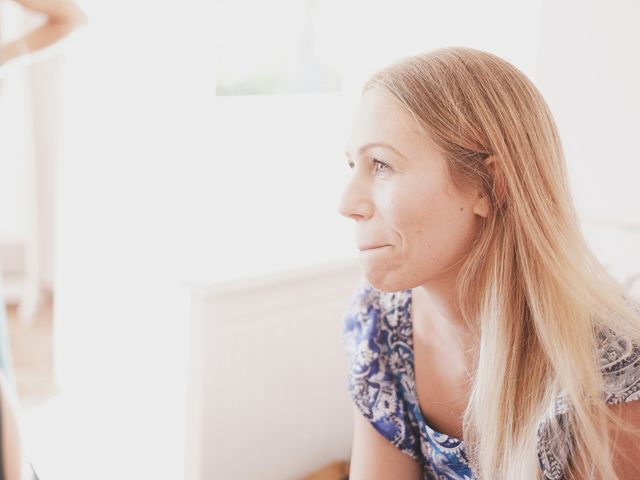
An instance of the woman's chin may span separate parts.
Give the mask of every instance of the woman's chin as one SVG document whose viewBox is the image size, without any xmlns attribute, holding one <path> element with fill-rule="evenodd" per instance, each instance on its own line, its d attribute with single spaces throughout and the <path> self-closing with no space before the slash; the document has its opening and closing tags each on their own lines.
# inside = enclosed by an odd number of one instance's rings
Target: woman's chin
<svg viewBox="0 0 640 480">
<path fill-rule="evenodd" d="M 372 287 L 379 291 L 387 293 L 392 293 L 404 290 L 403 285 L 405 282 L 394 280 L 390 278 L 388 272 L 378 272 L 370 271 L 365 268 L 362 268 L 363 276 Z"/>
</svg>

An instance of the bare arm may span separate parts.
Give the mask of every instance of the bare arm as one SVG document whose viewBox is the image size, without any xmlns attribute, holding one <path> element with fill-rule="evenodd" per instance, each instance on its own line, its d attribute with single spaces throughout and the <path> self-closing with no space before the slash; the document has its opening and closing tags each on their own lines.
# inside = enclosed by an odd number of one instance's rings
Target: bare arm
<svg viewBox="0 0 640 480">
<path fill-rule="evenodd" d="M 612 443 L 615 450 L 614 459 L 614 469 L 621 480 L 631 480 L 640 478 L 640 464 L 638 460 L 640 457 L 640 437 L 636 436 L 629 432 L 625 432 L 615 427 L 612 433 L 613 441 Z M 640 401 L 623 402 L 623 403 L 608 405 L 625 423 L 630 424 L 636 428 L 640 428 Z"/>
<path fill-rule="evenodd" d="M 640 464 L 638 460 L 640 457 L 640 437 L 632 433 L 623 431 L 613 424 L 611 433 L 612 439 L 611 445 L 614 452 L 613 459 L 614 469 L 620 480 L 635 480 L 640 478 Z M 615 414 L 625 422 L 637 428 L 640 428 L 640 401 L 635 401 L 625 402 L 609 405 Z M 585 480 L 577 472 L 573 472 L 573 480 Z M 599 476 L 597 480 L 602 480 Z"/>
<path fill-rule="evenodd" d="M 70 0 L 14 0 L 28 10 L 46 15 L 48 20 L 35 30 L 20 38 L 0 46 L 0 62 L 5 63 L 16 59 L 29 53 L 40 52 L 39 58 L 45 52 L 80 26 L 87 24 L 87 16 Z"/>
<path fill-rule="evenodd" d="M 375 429 L 356 407 L 354 407 L 354 431 L 349 476 L 349 480 L 386 480 L 391 478 L 399 480 L 422 480 L 422 470 L 420 464 L 408 455 L 402 452 L 379 433 Z"/>
</svg>

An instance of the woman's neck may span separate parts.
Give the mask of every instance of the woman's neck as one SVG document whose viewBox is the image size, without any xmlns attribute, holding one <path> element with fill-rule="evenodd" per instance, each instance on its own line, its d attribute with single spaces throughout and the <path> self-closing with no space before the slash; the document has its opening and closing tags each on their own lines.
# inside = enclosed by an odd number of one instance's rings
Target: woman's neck
<svg viewBox="0 0 640 480">
<path fill-rule="evenodd" d="M 467 363 L 471 361 L 473 352 L 479 344 L 479 329 L 473 329 L 466 323 L 456 300 L 455 284 L 448 282 L 431 282 L 421 285 L 412 289 L 412 318 L 415 340 L 427 342 L 435 340 L 448 343 L 462 352 L 468 352 Z"/>
</svg>

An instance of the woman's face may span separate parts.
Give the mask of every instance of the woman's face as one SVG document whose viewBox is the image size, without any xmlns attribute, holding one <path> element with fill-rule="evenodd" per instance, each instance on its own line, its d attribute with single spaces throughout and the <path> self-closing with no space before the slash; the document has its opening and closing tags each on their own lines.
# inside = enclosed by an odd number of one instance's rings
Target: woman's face
<svg viewBox="0 0 640 480">
<path fill-rule="evenodd" d="M 402 110 L 380 91 L 370 90 L 364 94 L 354 117 L 346 159 L 354 173 L 343 194 L 339 208 L 340 213 L 356 222 L 356 246 L 360 249 L 359 262 L 364 275 L 372 286 L 382 291 L 392 292 L 452 279 L 458 271 L 459 263 L 478 232 L 480 216 L 487 216 L 487 203 L 475 193 L 465 193 L 455 188 L 449 179 L 444 158 L 412 121 L 411 116 Z"/>
</svg>

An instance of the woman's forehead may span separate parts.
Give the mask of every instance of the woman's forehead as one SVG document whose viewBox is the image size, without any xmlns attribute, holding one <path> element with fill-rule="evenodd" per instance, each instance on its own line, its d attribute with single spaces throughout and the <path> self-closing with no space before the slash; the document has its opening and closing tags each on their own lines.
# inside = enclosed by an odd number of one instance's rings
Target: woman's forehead
<svg viewBox="0 0 640 480">
<path fill-rule="evenodd" d="M 386 95 L 377 91 L 371 90 L 364 93 L 354 116 L 349 143 L 346 150 L 352 155 L 357 154 L 360 149 L 369 145 L 384 144 L 396 150 L 409 159 L 420 152 L 424 154 L 425 150 L 432 151 L 433 147 L 424 131 L 417 124 L 410 114 L 404 110 Z"/>
</svg>

